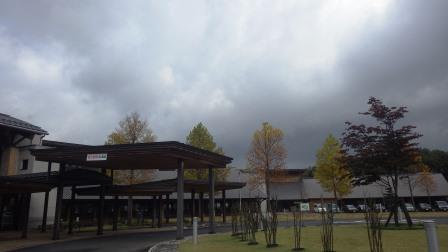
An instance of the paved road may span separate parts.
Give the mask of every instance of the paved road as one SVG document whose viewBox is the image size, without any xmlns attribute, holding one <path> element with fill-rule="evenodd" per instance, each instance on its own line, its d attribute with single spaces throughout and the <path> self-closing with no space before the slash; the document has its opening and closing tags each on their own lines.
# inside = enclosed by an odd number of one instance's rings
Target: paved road
<svg viewBox="0 0 448 252">
<path fill-rule="evenodd" d="M 146 251 L 155 244 L 161 241 L 171 240 L 175 238 L 175 231 L 164 231 L 162 232 L 156 232 L 132 233 L 113 236 L 98 237 L 86 239 L 69 241 L 51 244 L 43 245 L 35 247 L 17 250 L 15 251 L 26 252 L 104 252 L 141 252 Z M 334 222 L 337 224 L 344 225 L 353 224 L 362 224 L 362 221 L 346 220 L 339 220 Z M 448 224 L 448 218 L 430 218 L 435 220 L 439 224 Z M 320 225 L 320 221 L 306 221 L 303 223 L 307 226 L 311 226 Z M 221 232 L 230 231 L 230 226 L 218 227 L 216 232 Z M 207 233 L 208 229 L 206 228 L 201 228 L 198 233 Z M 191 236 L 191 230 L 185 230 L 185 236 Z M 281 222 L 280 226 L 288 226 L 292 223 Z"/>
<path fill-rule="evenodd" d="M 175 231 L 163 231 L 159 232 L 153 232 L 133 233 L 109 236 L 89 238 L 78 240 L 66 241 L 57 243 L 42 245 L 34 247 L 17 250 L 14 251 L 27 252 L 102 252 L 139 252 L 146 251 L 151 247 L 157 243 L 163 241 L 175 239 L 176 233 Z M 229 227 L 217 227 L 218 232 L 230 231 Z M 200 228 L 199 233 L 207 233 L 208 229 L 204 228 Z M 191 230 L 185 230 L 185 236 L 191 236 Z"/>
</svg>

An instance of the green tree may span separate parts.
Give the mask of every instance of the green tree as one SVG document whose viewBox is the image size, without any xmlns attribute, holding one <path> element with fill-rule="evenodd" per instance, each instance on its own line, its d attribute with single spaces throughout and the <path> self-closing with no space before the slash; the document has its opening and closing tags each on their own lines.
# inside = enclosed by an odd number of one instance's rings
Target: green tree
<svg viewBox="0 0 448 252">
<path fill-rule="evenodd" d="M 218 147 L 216 143 L 214 142 L 213 137 L 205 126 L 200 122 L 191 130 L 189 134 L 186 138 L 186 143 L 195 147 L 205 150 L 217 153 L 223 155 L 225 154 L 222 147 Z M 208 170 L 204 169 L 189 169 L 185 171 L 185 176 L 187 179 L 204 180 L 208 180 Z M 223 168 L 215 169 L 214 177 L 218 181 L 225 181 L 229 173 L 229 169 L 227 166 Z"/>
<path fill-rule="evenodd" d="M 317 153 L 316 168 L 314 174 L 314 176 L 325 190 L 333 193 L 336 202 L 341 198 L 350 193 L 352 188 L 351 179 L 352 181 L 351 175 L 349 171 L 344 164 L 342 160 L 342 153 L 340 144 L 337 139 L 330 134 L 326 139 L 321 149 L 319 149 Z"/>
<path fill-rule="evenodd" d="M 119 122 L 119 126 L 107 137 L 106 144 L 112 145 L 115 144 L 126 144 L 147 143 L 155 141 L 156 137 L 149 126 L 149 124 L 146 120 L 142 119 L 138 112 L 132 112 Z M 154 170 L 136 170 L 131 167 L 122 167 L 128 170 L 116 170 L 114 173 L 114 182 L 118 184 L 135 184 L 150 181 L 154 175 Z M 133 208 L 133 201 L 132 196 L 128 196 L 128 224 L 132 224 Z"/>
</svg>

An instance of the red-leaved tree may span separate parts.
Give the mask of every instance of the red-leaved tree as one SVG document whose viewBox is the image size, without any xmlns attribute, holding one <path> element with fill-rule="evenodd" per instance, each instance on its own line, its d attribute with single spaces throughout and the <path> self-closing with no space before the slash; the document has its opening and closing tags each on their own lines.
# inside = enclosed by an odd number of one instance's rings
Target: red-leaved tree
<svg viewBox="0 0 448 252">
<path fill-rule="evenodd" d="M 395 225 L 399 226 L 398 213 L 400 207 L 405 214 L 408 225 L 412 226 L 412 221 L 403 202 L 398 195 L 398 186 L 400 175 L 408 172 L 409 167 L 415 164 L 419 152 L 417 139 L 422 136 L 414 131 L 416 127 L 411 125 L 398 126 L 398 121 L 403 118 L 408 111 L 406 107 L 389 107 L 383 104 L 381 100 L 371 97 L 368 102 L 370 106 L 369 111 L 359 114 L 371 117 L 376 121 L 369 126 L 362 124 L 357 125 L 346 121 L 347 126 L 343 135 L 342 140 L 346 161 L 354 177 L 354 184 L 368 184 L 376 182 L 382 184 L 386 187 L 386 196 L 390 199 L 391 205 L 391 211 L 386 226 L 394 216 Z"/>
</svg>

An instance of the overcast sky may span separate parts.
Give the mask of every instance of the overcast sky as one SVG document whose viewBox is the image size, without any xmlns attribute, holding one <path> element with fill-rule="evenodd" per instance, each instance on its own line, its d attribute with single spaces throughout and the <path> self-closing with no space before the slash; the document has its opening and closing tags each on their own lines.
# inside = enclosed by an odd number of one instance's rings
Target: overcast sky
<svg viewBox="0 0 448 252">
<path fill-rule="evenodd" d="M 423 147 L 448 149 L 448 1 L 391 1 L 387 0 L 363 1 L 139 1 L 6 1 L 0 1 L 0 111 L 41 126 L 51 134 L 46 139 L 89 144 L 102 144 L 121 118 L 130 112 L 137 111 L 148 120 L 159 141 L 174 140 L 183 142 L 190 129 L 199 122 L 203 122 L 228 155 L 235 158 L 235 165 L 243 167 L 253 131 L 266 121 L 284 130 L 290 168 L 303 168 L 314 163 L 316 151 L 330 132 L 339 138 L 346 121 L 356 120 L 358 112 L 367 110 L 366 102 L 370 95 L 379 98 L 389 105 L 407 105 L 410 111 L 405 122 L 416 125 L 423 136 L 420 141 Z"/>
</svg>

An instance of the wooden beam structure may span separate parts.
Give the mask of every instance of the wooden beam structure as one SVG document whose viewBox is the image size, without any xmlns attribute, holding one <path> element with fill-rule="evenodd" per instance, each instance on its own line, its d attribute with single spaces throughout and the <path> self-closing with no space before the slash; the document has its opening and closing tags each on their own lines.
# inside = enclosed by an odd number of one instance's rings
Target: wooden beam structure
<svg viewBox="0 0 448 252">
<path fill-rule="evenodd" d="M 69 208 L 69 221 L 68 234 L 72 234 L 73 233 L 73 229 L 75 214 L 75 208 L 76 186 L 72 186 L 71 191 L 71 196 Z"/>
<path fill-rule="evenodd" d="M 152 227 L 155 228 L 157 213 L 157 209 L 156 196 L 153 196 L 152 199 Z"/>
<path fill-rule="evenodd" d="M 204 194 L 205 193 L 201 192 L 199 194 L 199 204 L 198 211 L 199 209 L 200 222 L 203 223 L 204 221 Z"/>
<path fill-rule="evenodd" d="M 27 193 L 23 195 L 24 197 L 23 206 L 22 213 L 23 211 L 23 216 L 21 216 L 22 226 L 22 234 L 21 238 L 27 238 L 28 234 L 28 230 L 29 214 L 30 209 L 31 193 Z"/>
<path fill-rule="evenodd" d="M 49 191 L 48 189 L 45 193 L 44 205 L 42 221 L 41 228 L 41 232 L 46 232 L 47 226 L 48 205 L 49 199 Z M 48 162 L 47 173 L 48 180 L 50 180 L 52 166 L 52 162 Z"/>
<path fill-rule="evenodd" d="M 169 224 L 170 212 L 169 205 L 170 207 L 170 195 L 168 194 L 166 194 L 166 202 L 165 206 L 166 204 L 165 214 L 166 224 Z"/>
<path fill-rule="evenodd" d="M 191 222 L 193 225 L 193 219 L 195 216 L 195 191 L 194 188 L 191 192 Z"/>
<path fill-rule="evenodd" d="M 118 229 L 118 218 L 119 206 L 118 204 L 119 198 L 118 196 L 114 196 L 113 209 L 113 220 L 112 231 L 117 231 Z"/>
<path fill-rule="evenodd" d="M 176 214 L 177 220 L 177 225 L 176 240 L 180 240 L 184 238 L 184 161 L 181 159 L 178 160 L 177 177 L 177 202 L 176 206 L 177 216 Z"/>
<path fill-rule="evenodd" d="M 104 217 L 105 199 L 105 186 L 103 183 L 100 187 L 99 202 L 98 216 L 98 220 L 97 235 L 102 235 L 104 231 Z M 102 170 L 102 174 L 106 175 L 106 170 L 104 167 Z"/>
<path fill-rule="evenodd" d="M 62 207 L 62 201 L 64 186 L 62 181 L 61 179 L 57 187 L 56 203 L 55 208 L 55 214 L 53 228 L 53 234 L 52 239 L 55 240 L 59 240 L 60 238 L 60 223 Z M 66 166 L 63 162 L 60 165 L 59 172 L 59 176 L 63 177 Z"/>
<path fill-rule="evenodd" d="M 222 200 L 221 205 L 222 217 L 223 223 L 226 223 L 226 190 L 222 190 Z"/>
<path fill-rule="evenodd" d="M 209 233 L 214 235 L 215 231 L 215 186 L 214 171 L 213 167 L 210 166 L 208 169 L 209 181 Z"/>
</svg>

